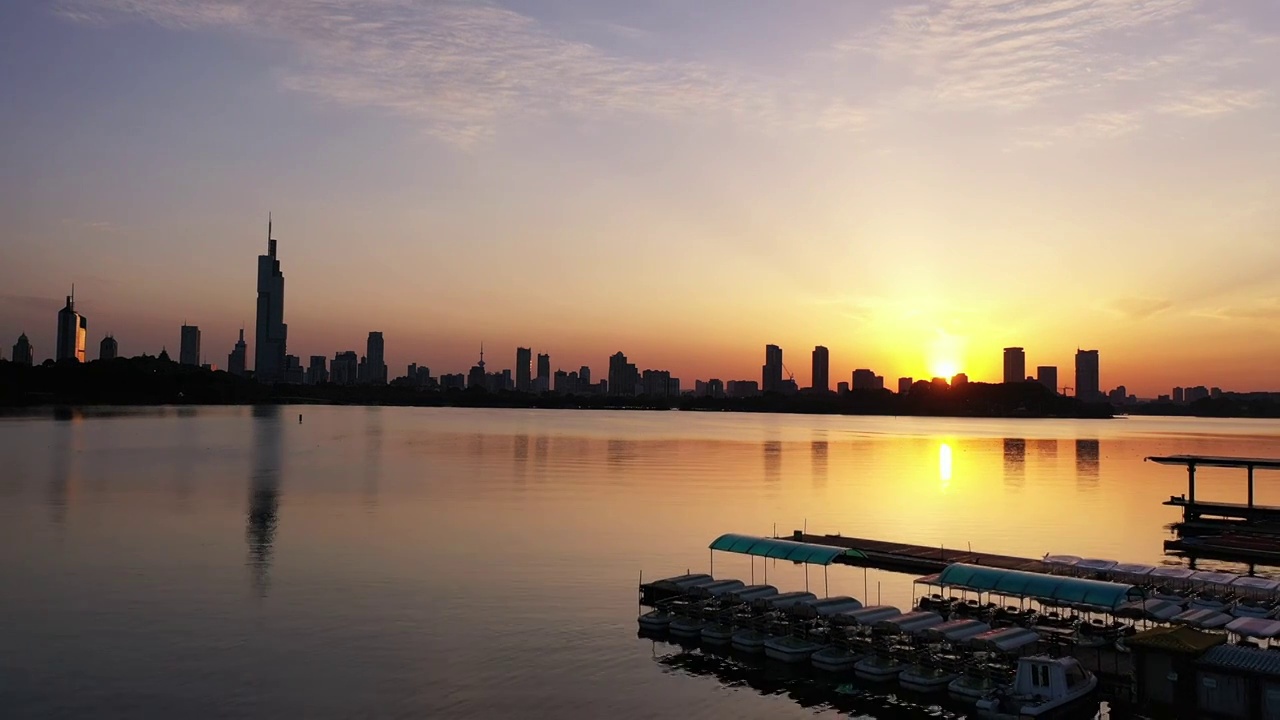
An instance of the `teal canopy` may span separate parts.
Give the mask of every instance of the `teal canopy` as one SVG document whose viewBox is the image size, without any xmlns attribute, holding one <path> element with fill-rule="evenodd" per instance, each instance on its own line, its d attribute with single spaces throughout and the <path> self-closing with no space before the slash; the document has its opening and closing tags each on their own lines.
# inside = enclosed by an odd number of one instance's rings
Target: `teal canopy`
<svg viewBox="0 0 1280 720">
<path fill-rule="evenodd" d="M 730 533 L 718 537 L 708 546 L 713 550 L 745 554 L 811 564 L 829 565 L 839 556 L 863 557 L 862 553 L 856 550 L 830 546 Z"/>
<path fill-rule="evenodd" d="M 1143 593 L 1132 585 L 1062 576 L 957 563 L 947 566 L 937 577 L 936 583 L 940 585 L 1001 594 L 1007 596 L 1023 597 L 1071 605 L 1079 605 L 1113 610 L 1128 602 L 1143 599 Z"/>
</svg>

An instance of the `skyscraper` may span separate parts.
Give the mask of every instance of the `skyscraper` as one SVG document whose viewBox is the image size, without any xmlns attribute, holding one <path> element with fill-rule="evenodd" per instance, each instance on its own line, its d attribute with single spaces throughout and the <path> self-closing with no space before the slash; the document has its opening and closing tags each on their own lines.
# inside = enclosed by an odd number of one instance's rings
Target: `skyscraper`
<svg viewBox="0 0 1280 720">
<path fill-rule="evenodd" d="M 358 364 L 357 353 L 353 351 L 345 351 L 336 353 L 330 367 L 330 378 L 333 383 L 339 385 L 352 385 L 357 382 Z"/>
<path fill-rule="evenodd" d="M 1075 393 L 1076 397 L 1086 401 L 1095 401 L 1101 399 L 1099 379 L 1099 354 L 1097 350 L 1078 350 L 1075 359 L 1075 368 L 1076 372 L 1075 385 Z"/>
<path fill-rule="evenodd" d="M 367 373 L 366 382 L 377 385 L 386 385 L 388 372 L 384 357 L 384 343 L 382 331 L 371 331 L 367 337 L 366 362 Z"/>
<path fill-rule="evenodd" d="M 609 357 L 609 370 L 607 384 L 607 390 L 610 395 L 619 396 L 634 396 L 636 392 L 636 387 L 639 381 L 639 374 L 635 365 L 628 362 L 627 357 L 620 351 Z"/>
<path fill-rule="evenodd" d="M 184 365 L 199 366 L 201 354 L 200 349 L 201 335 L 198 326 L 183 324 L 181 328 L 179 362 Z"/>
<path fill-rule="evenodd" d="M 550 367 L 549 354 L 538 353 L 537 358 L 537 375 L 535 381 L 535 385 L 538 392 L 546 392 L 552 389 L 552 379 Z"/>
<path fill-rule="evenodd" d="M 13 348 L 12 357 L 12 362 L 29 366 L 33 365 L 33 357 L 34 353 L 33 348 L 24 332 L 19 337 Z"/>
<path fill-rule="evenodd" d="M 812 359 L 812 388 L 813 390 L 825 393 L 830 391 L 829 382 L 829 353 L 828 348 L 821 346 L 816 346 L 813 352 Z"/>
<path fill-rule="evenodd" d="M 258 256 L 256 332 L 255 337 L 255 377 L 261 382 L 269 383 L 282 382 L 284 378 L 286 349 L 287 326 L 284 322 L 284 279 L 276 253 L 276 241 L 272 236 L 272 223 L 269 215 L 267 254 Z"/>
<path fill-rule="evenodd" d="M 515 381 L 517 391 L 522 392 L 529 392 L 531 389 L 531 372 L 532 356 L 530 348 L 518 347 L 516 352 Z"/>
<path fill-rule="evenodd" d="M 314 385 L 328 383 L 329 375 L 327 368 L 327 358 L 323 355 L 312 355 L 309 360 L 309 364 L 305 372 L 305 384 Z"/>
<path fill-rule="evenodd" d="M 66 306 L 58 312 L 58 323 L 56 353 L 55 360 L 73 359 L 82 363 L 86 361 L 85 353 L 87 337 L 87 319 L 75 311 L 74 290 L 73 286 L 72 294 L 66 297 Z"/>
<path fill-rule="evenodd" d="M 118 345 L 113 336 L 107 334 L 100 343 L 100 349 L 99 360 L 110 360 L 115 359 L 118 355 Z"/>
<path fill-rule="evenodd" d="M 246 372 L 246 364 L 247 348 L 244 339 L 244 330 L 242 327 L 239 332 L 239 338 L 228 358 L 228 372 L 237 376 L 244 376 Z"/>
<path fill-rule="evenodd" d="M 1051 391 L 1056 393 L 1058 389 L 1058 374 L 1056 366 L 1037 366 L 1037 381 Z"/>
<path fill-rule="evenodd" d="M 467 376 L 467 388 L 487 388 L 487 380 L 485 368 L 483 345 L 481 345 L 479 359 L 477 364 L 471 368 Z"/>
<path fill-rule="evenodd" d="M 910 377 L 900 377 L 898 380 L 898 395 L 908 395 L 913 384 L 913 379 Z"/>
<path fill-rule="evenodd" d="M 762 392 L 777 392 L 781 391 L 783 366 L 781 347 L 774 345 L 766 345 L 766 359 L 762 369 L 762 379 L 761 388 Z"/>
<path fill-rule="evenodd" d="M 1004 368 L 1003 383 L 1020 383 L 1026 380 L 1025 354 L 1023 347 L 1005 347 L 1003 361 Z"/>
</svg>

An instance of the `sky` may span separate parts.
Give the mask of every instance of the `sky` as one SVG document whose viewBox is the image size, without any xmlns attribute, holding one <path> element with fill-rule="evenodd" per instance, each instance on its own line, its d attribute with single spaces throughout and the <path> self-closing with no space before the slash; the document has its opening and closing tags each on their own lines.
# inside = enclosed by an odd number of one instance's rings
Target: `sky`
<svg viewBox="0 0 1280 720">
<path fill-rule="evenodd" d="M 1151 397 L 1179 384 L 1280 391 L 1280 3 L 1270 0 L 971 0 L 780 2 L 569 0 L 466 2 L 415 0 L 5 0 L 0 6 L 0 334 L 6 358 L 20 331 L 29 334 L 39 359 L 52 354 L 57 311 L 74 282 L 94 358 L 102 335 L 113 333 L 124 355 L 176 350 L 182 322 L 200 325 L 206 360 L 223 367 L 242 324 L 252 340 L 256 267 L 271 212 L 285 281 L 289 352 L 302 357 L 363 349 L 368 330 L 383 331 L 392 377 L 412 361 L 440 372 L 466 372 L 484 343 L 489 368 L 512 367 L 517 345 L 551 354 L 552 368 L 607 370 L 607 356 L 620 349 L 641 368 L 668 369 L 691 388 L 694 379 L 759 379 L 765 343 L 782 345 L 786 367 L 806 387 L 814 345 L 830 347 L 832 384 L 864 366 L 893 380 L 964 371 L 974 380 L 1000 381 L 1002 347 L 1025 346 L 1028 366 L 1057 365 L 1067 386 L 1077 347 L 1100 350 L 1102 384 Z"/>
</svg>

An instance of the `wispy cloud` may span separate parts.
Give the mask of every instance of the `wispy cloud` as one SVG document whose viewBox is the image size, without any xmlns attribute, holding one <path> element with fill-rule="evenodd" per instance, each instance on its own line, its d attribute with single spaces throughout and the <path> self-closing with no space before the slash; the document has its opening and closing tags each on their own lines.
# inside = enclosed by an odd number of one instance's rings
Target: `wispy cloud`
<svg viewBox="0 0 1280 720">
<path fill-rule="evenodd" d="M 1270 104 L 1271 95 L 1268 91 L 1260 89 L 1216 88 L 1185 93 L 1172 98 L 1157 108 L 1158 112 L 1189 117 L 1200 117 L 1218 115 L 1261 107 Z"/>
<path fill-rule="evenodd" d="M 527 16 L 488 3 L 414 0 L 60 0 L 60 12 L 75 20 L 102 23 L 137 17 L 171 28 L 249 33 L 289 43 L 295 59 L 279 71 L 283 86 L 344 105 L 379 108 L 409 117 L 435 136 L 464 146 L 492 136 L 502 124 L 563 112 L 595 116 L 628 113 L 684 118 L 728 116 L 743 124 L 764 128 L 801 127 L 829 130 L 856 129 L 863 120 L 857 111 L 815 93 L 806 93 L 776 79 L 744 75 L 692 62 L 646 62 L 612 55 L 591 44 L 563 39 Z"/>
<path fill-rule="evenodd" d="M 1133 112 L 1103 112 L 1083 115 L 1072 122 L 1064 124 L 1050 124 L 1024 129 L 1014 144 L 1016 147 L 1042 148 L 1068 141 L 1109 140 L 1125 136 L 1139 129 L 1142 125 L 1141 114 Z"/>
<path fill-rule="evenodd" d="M 1231 320 L 1262 321 L 1270 321 L 1280 320 L 1280 298 L 1269 298 L 1242 304 L 1232 305 L 1198 311 L 1194 314 L 1203 317 Z"/>
<path fill-rule="evenodd" d="M 1106 309 L 1123 317 L 1134 320 L 1141 320 L 1146 319 L 1171 308 L 1173 304 L 1170 300 L 1161 298 L 1129 296 L 1115 299 L 1106 304 Z"/>
</svg>

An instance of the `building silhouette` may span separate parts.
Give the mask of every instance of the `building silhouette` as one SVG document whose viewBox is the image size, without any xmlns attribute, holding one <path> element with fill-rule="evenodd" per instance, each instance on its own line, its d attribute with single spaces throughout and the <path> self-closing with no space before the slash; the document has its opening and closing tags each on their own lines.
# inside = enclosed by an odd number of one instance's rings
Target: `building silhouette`
<svg viewBox="0 0 1280 720">
<path fill-rule="evenodd" d="M 33 360 L 34 352 L 33 347 L 29 341 L 27 336 L 23 333 L 19 337 L 13 346 L 12 357 L 12 362 L 18 364 L 30 366 L 34 364 Z"/>
<path fill-rule="evenodd" d="M 629 363 L 625 355 L 620 351 L 609 357 L 608 394 L 616 396 L 632 396 L 636 395 L 639 382 L 639 374 L 637 368 L 633 363 Z"/>
<path fill-rule="evenodd" d="M 73 286 L 72 294 L 67 296 L 65 307 L 58 312 L 57 337 L 55 360 L 71 359 L 82 363 L 86 361 L 87 319 L 75 311 L 74 290 Z"/>
<path fill-rule="evenodd" d="M 483 344 L 480 349 L 480 355 L 477 364 L 471 368 L 467 376 L 467 388 L 488 388 L 488 381 L 486 377 Z"/>
<path fill-rule="evenodd" d="M 200 365 L 201 334 L 198 326 L 192 326 L 184 323 L 181 327 L 180 340 L 179 363 L 183 365 L 196 366 Z"/>
<path fill-rule="evenodd" d="M 1036 380 L 1045 387 L 1055 393 L 1058 391 L 1058 372 L 1056 366 L 1038 366 L 1037 371 Z"/>
<path fill-rule="evenodd" d="M 846 381 L 841 381 L 837 383 L 837 394 L 842 395 L 847 395 L 850 391 L 850 383 Z"/>
<path fill-rule="evenodd" d="M 782 350 L 778 345 L 766 345 L 766 355 L 765 362 L 762 368 L 762 380 L 760 388 L 763 393 L 773 392 L 780 392 L 782 388 L 783 358 Z"/>
<path fill-rule="evenodd" d="M 239 332 L 239 338 L 235 345 L 233 350 L 228 357 L 228 372 L 237 376 L 244 376 L 246 373 L 246 362 L 247 348 L 244 339 L 244 330 L 242 327 Z"/>
<path fill-rule="evenodd" d="M 315 385 L 327 383 L 329 378 L 329 374 L 327 368 L 327 358 L 323 355 L 312 355 L 309 359 L 309 364 L 306 370 L 304 382 L 309 385 Z"/>
<path fill-rule="evenodd" d="M 878 390 L 884 388 L 883 377 L 876 375 L 871 369 L 855 369 L 852 374 L 851 383 L 852 390 Z"/>
<path fill-rule="evenodd" d="M 967 374 L 963 372 L 959 372 L 952 377 L 950 383 L 952 387 L 957 387 L 967 385 L 969 381 Z"/>
<path fill-rule="evenodd" d="M 1097 350 L 1077 350 L 1075 358 L 1075 397 L 1087 401 L 1096 401 L 1102 398 L 1099 381 L 1099 354 Z"/>
<path fill-rule="evenodd" d="M 913 383 L 913 378 L 909 377 L 900 377 L 898 380 L 898 395 L 905 395 L 909 393 Z"/>
<path fill-rule="evenodd" d="M 372 331 L 368 333 L 365 361 L 366 377 L 362 380 L 368 384 L 383 385 L 387 384 L 388 371 L 384 355 L 384 341 L 382 331 Z"/>
<path fill-rule="evenodd" d="M 284 321 L 284 279 L 277 256 L 277 242 L 272 236 L 272 224 L 269 216 L 267 254 L 258 256 L 256 328 L 255 333 L 255 361 L 254 370 L 255 378 L 264 383 L 283 382 L 286 368 L 286 352 L 287 326 Z"/>
<path fill-rule="evenodd" d="M 811 386 L 813 390 L 825 393 L 830 392 L 829 371 L 829 349 L 823 346 L 816 346 L 812 355 L 812 381 Z"/>
<path fill-rule="evenodd" d="M 591 384 L 591 372 L 589 367 L 584 365 L 579 368 L 578 373 L 578 377 L 580 385 L 585 391 Z"/>
<path fill-rule="evenodd" d="M 756 381 L 738 380 L 731 380 L 726 383 L 726 395 L 730 398 L 739 398 L 754 397 L 761 394 L 760 386 Z"/>
<path fill-rule="evenodd" d="M 336 353 L 330 367 L 330 379 L 332 383 L 339 385 L 352 385 L 357 382 L 358 362 L 357 353 L 351 350 Z"/>
<path fill-rule="evenodd" d="M 532 388 L 531 381 L 531 374 L 532 356 L 530 348 L 518 347 L 516 353 L 515 379 L 516 390 L 520 392 L 530 392 Z"/>
<path fill-rule="evenodd" d="M 552 386 L 552 375 L 550 367 L 550 363 L 549 354 L 538 353 L 537 357 L 536 374 L 534 381 L 534 387 L 536 391 L 540 393 L 550 391 Z"/>
<path fill-rule="evenodd" d="M 304 368 L 302 367 L 300 357 L 293 355 L 286 355 L 283 382 L 287 384 L 303 384 L 304 380 Z"/>
<path fill-rule="evenodd" d="M 118 357 L 118 344 L 112 335 L 106 335 L 100 343 L 99 360 L 111 360 Z"/>
<path fill-rule="evenodd" d="M 1024 349 L 1020 347 L 1005 347 L 1003 353 L 1003 383 L 1020 383 L 1026 380 L 1026 366 Z"/>
<path fill-rule="evenodd" d="M 1183 403 L 1185 395 L 1184 394 L 1184 387 L 1174 387 L 1172 390 L 1172 401 L 1176 403 Z"/>
</svg>

